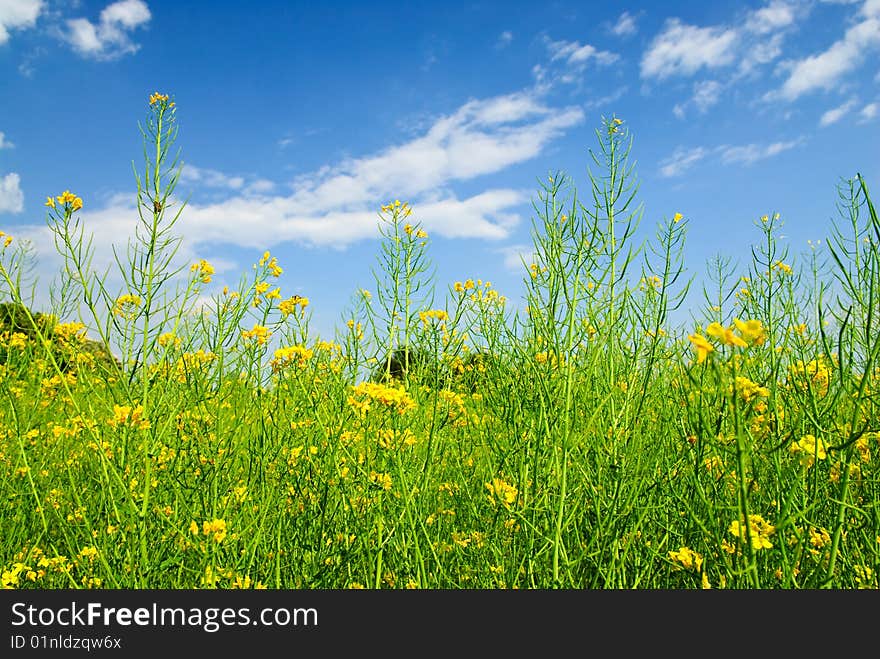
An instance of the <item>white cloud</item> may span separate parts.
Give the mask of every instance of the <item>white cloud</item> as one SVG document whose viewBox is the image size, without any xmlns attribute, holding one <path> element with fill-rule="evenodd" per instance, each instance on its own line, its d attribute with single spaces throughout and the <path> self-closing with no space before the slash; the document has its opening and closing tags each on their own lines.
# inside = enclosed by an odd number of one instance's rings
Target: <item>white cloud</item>
<svg viewBox="0 0 880 659">
<path fill-rule="evenodd" d="M 612 93 L 605 96 L 589 100 L 583 105 L 587 109 L 593 109 L 609 105 L 624 96 L 624 95 L 628 90 L 628 86 L 621 86 Z"/>
<path fill-rule="evenodd" d="M 790 25 L 795 21 L 795 5 L 779 0 L 774 0 L 769 5 L 753 11 L 748 14 L 744 26 L 747 31 L 761 35 L 765 35 Z"/>
<path fill-rule="evenodd" d="M 824 127 L 834 124 L 848 114 L 856 104 L 856 99 L 850 99 L 849 101 L 837 107 L 827 111 L 821 116 L 819 124 Z"/>
<path fill-rule="evenodd" d="M 14 144 L 6 139 L 4 132 L 0 131 L 0 150 L 5 149 L 9 149 L 14 148 Z"/>
<path fill-rule="evenodd" d="M 660 175 L 668 178 L 680 175 L 688 169 L 708 155 L 709 151 L 703 147 L 697 147 L 690 149 L 685 149 L 678 146 L 671 156 L 660 162 Z"/>
<path fill-rule="evenodd" d="M 693 96 L 691 100 L 700 113 L 705 113 L 710 108 L 718 103 L 723 87 L 719 82 L 712 80 L 708 80 L 695 83 Z"/>
<path fill-rule="evenodd" d="M 655 37 L 641 61 L 641 77 L 646 78 L 654 78 L 663 79 L 673 75 L 691 75 L 703 67 L 711 69 L 726 65 L 733 61 L 738 37 L 736 30 L 719 27 L 698 27 L 682 23 L 679 19 L 673 18 L 666 21 L 663 31 Z"/>
<path fill-rule="evenodd" d="M 216 170 L 199 168 L 185 163 L 181 171 L 180 180 L 187 182 L 196 183 L 206 187 L 217 188 L 224 188 L 232 190 L 238 190 L 242 188 L 245 182 L 243 177 L 239 176 L 229 176 Z"/>
<path fill-rule="evenodd" d="M 12 172 L 0 178 L 0 212 L 13 213 L 21 213 L 24 207 L 24 196 L 20 186 L 20 176 L 16 173 Z"/>
<path fill-rule="evenodd" d="M 545 36 L 545 44 L 551 55 L 551 61 L 563 60 L 566 64 L 574 66 L 583 66 L 593 59 L 600 64 L 611 64 L 620 57 L 611 51 L 602 51 L 589 44 L 582 45 L 577 41 L 572 42 L 564 41 L 553 41 Z"/>
<path fill-rule="evenodd" d="M 32 28 L 36 23 L 37 19 L 43 10 L 44 4 L 42 0 L 0 0 L 0 45 L 5 44 L 10 38 L 10 30 Z"/>
<path fill-rule="evenodd" d="M 537 256 L 533 245 L 521 244 L 514 244 L 498 249 L 497 252 L 502 254 L 504 267 L 509 270 L 514 271 L 521 271 L 530 264 L 537 260 Z"/>
<path fill-rule="evenodd" d="M 627 11 L 624 11 L 619 17 L 614 25 L 609 29 L 612 33 L 618 36 L 629 36 L 635 34 L 638 29 L 636 23 L 636 18 Z"/>
<path fill-rule="evenodd" d="M 498 49 L 502 49 L 508 46 L 513 40 L 513 36 L 512 32 L 508 31 L 503 31 L 499 36 L 494 46 Z"/>
<path fill-rule="evenodd" d="M 862 109 L 859 113 L 860 118 L 859 123 L 863 123 L 869 121 L 873 119 L 877 116 L 878 112 L 878 103 L 874 102 L 869 104 L 862 108 Z"/>
<path fill-rule="evenodd" d="M 789 71 L 788 76 L 780 89 L 765 96 L 769 100 L 776 98 L 792 101 L 807 93 L 821 89 L 830 91 L 840 83 L 842 77 L 859 66 L 871 50 L 880 47 L 880 0 L 867 0 L 859 10 L 862 20 L 846 30 L 844 37 L 833 44 L 826 51 L 792 62 L 786 63 L 786 67 Z"/>
<path fill-rule="evenodd" d="M 749 164 L 768 158 L 772 157 L 797 146 L 804 142 L 803 138 L 785 142 L 777 142 L 764 146 L 757 144 L 751 144 L 740 146 L 726 146 L 719 147 L 722 161 L 726 164 L 738 163 Z"/>
<path fill-rule="evenodd" d="M 139 27 L 146 25 L 151 20 L 151 13 L 146 3 L 141 0 L 121 0 L 104 8 L 101 13 L 99 22 L 96 24 L 84 18 L 71 19 L 67 21 L 68 31 L 65 38 L 80 55 L 100 60 L 107 60 L 136 52 L 140 46 L 132 41 L 129 33 Z"/>
<path fill-rule="evenodd" d="M 690 99 L 682 103 L 678 103 L 673 106 L 673 114 L 679 119 L 684 119 L 686 116 L 686 108 L 690 105 L 694 105 L 700 114 L 704 114 L 712 107 L 717 104 L 724 89 L 724 85 L 714 80 L 707 80 L 694 83 L 692 95 Z"/>
<path fill-rule="evenodd" d="M 381 205 L 395 198 L 409 201 L 414 208 L 413 219 L 420 221 L 431 236 L 493 240 L 504 240 L 521 220 L 517 207 L 527 203 L 531 194 L 522 190 L 494 188 L 462 198 L 448 188 L 451 183 L 497 172 L 538 155 L 549 142 L 584 119 L 580 108 L 550 108 L 528 91 L 488 99 L 468 101 L 452 114 L 440 117 L 417 138 L 366 156 L 324 167 L 295 180 L 291 194 L 255 195 L 250 192 L 269 193 L 273 184 L 263 179 L 238 183 L 237 178 L 209 169 L 187 167 L 187 180 L 199 183 L 209 181 L 232 191 L 234 195 L 217 202 L 188 203 L 176 228 L 184 237 L 181 258 L 194 258 L 196 253 L 217 244 L 230 244 L 262 250 L 287 241 L 340 248 L 377 235 L 377 211 Z M 138 215 L 131 201 L 117 197 L 104 209 L 90 209 L 87 203 L 83 214 L 96 239 L 96 250 L 110 255 L 110 242 L 132 235 Z M 47 244 L 41 227 L 30 228 L 35 244 Z"/>
</svg>

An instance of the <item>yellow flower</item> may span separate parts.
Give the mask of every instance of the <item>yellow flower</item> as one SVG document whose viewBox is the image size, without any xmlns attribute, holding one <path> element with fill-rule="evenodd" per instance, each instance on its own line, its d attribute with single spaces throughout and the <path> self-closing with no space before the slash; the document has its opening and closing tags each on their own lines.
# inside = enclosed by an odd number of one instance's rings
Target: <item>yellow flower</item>
<svg viewBox="0 0 880 659">
<path fill-rule="evenodd" d="M 719 322 L 713 322 L 707 327 L 706 331 L 708 335 L 716 339 L 726 345 L 731 345 L 739 347 L 747 347 L 747 343 L 740 337 L 735 335 L 732 328 L 724 328 Z"/>
<path fill-rule="evenodd" d="M 742 336 L 747 342 L 760 345 L 766 340 L 766 331 L 760 320 L 754 320 L 742 321 L 739 319 L 734 319 L 734 324 Z"/>
<path fill-rule="evenodd" d="M 771 548 L 773 546 L 768 537 L 775 532 L 775 527 L 764 520 L 762 516 L 758 515 L 749 515 L 749 520 L 748 529 L 750 533 L 752 549 L 757 550 Z M 747 530 L 745 522 L 742 518 L 741 520 L 731 522 L 728 530 L 732 534 L 739 537 L 742 542 L 746 542 Z"/>
<path fill-rule="evenodd" d="M 203 522 L 202 529 L 203 534 L 207 536 L 213 535 L 213 538 L 215 542 L 219 543 L 223 541 L 227 535 L 227 525 L 224 520 L 215 518 L 213 521 L 207 521 Z"/>
<path fill-rule="evenodd" d="M 448 315 L 446 311 L 437 309 L 439 310 L 431 310 L 419 312 L 420 319 L 425 326 L 429 325 L 432 319 L 440 321 L 444 321 L 448 319 Z"/>
<path fill-rule="evenodd" d="M 390 490 L 392 487 L 392 478 L 390 474 L 371 471 L 370 476 L 370 482 L 386 491 Z"/>
<path fill-rule="evenodd" d="M 683 215 L 681 213 L 677 212 L 676 212 L 673 217 L 673 223 L 677 223 L 683 219 Z"/>
<path fill-rule="evenodd" d="M 281 302 L 279 305 L 279 309 L 285 318 L 290 315 L 295 313 L 299 307 L 300 312 L 304 312 L 305 308 L 309 303 L 309 299 L 298 295 L 295 295 L 290 298 Z"/>
<path fill-rule="evenodd" d="M 191 272 L 198 272 L 197 277 L 201 279 L 202 283 L 210 283 L 212 276 L 215 272 L 214 267 L 209 262 L 202 258 L 199 262 L 193 264 L 190 268 Z"/>
<path fill-rule="evenodd" d="M 241 331 L 242 338 L 246 340 L 255 338 L 258 345 L 263 345 L 271 337 L 272 333 L 264 326 L 257 324 L 255 324 L 251 330 Z"/>
<path fill-rule="evenodd" d="M 822 439 L 811 435 L 805 435 L 797 442 L 793 442 L 789 448 L 791 454 L 798 455 L 802 464 L 808 468 L 813 466 L 816 459 L 823 460 L 827 459 L 826 446 Z"/>
<path fill-rule="evenodd" d="M 158 92 L 154 92 L 150 97 L 149 102 L 151 106 L 158 102 L 164 102 L 168 100 L 168 95 L 163 95 Z"/>
<path fill-rule="evenodd" d="M 50 196 L 48 196 L 45 205 L 49 207 L 54 208 L 56 207 L 54 198 Z"/>
<path fill-rule="evenodd" d="M 492 504 L 501 503 L 505 508 L 510 509 L 511 505 L 515 503 L 518 495 L 518 489 L 500 478 L 495 478 L 490 482 L 485 484 L 486 489 L 488 489 L 490 493 L 489 499 Z"/>
<path fill-rule="evenodd" d="M 701 555 L 685 546 L 682 546 L 679 550 L 675 551 L 669 550 L 668 555 L 669 559 L 681 566 L 683 568 L 689 570 L 700 571 L 703 563 L 703 559 Z"/>
<path fill-rule="evenodd" d="M 781 261 L 777 261 L 774 265 L 774 268 L 787 275 L 791 275 L 793 271 L 791 267 Z"/>
<path fill-rule="evenodd" d="M 135 308 L 140 307 L 142 303 L 141 297 L 131 294 L 124 294 L 117 299 L 113 311 L 114 315 L 122 316 L 129 319 L 133 318 L 136 315 Z"/>
<path fill-rule="evenodd" d="M 714 351 L 714 346 L 706 340 L 706 338 L 699 334 L 694 334 L 687 336 L 697 350 L 697 363 L 700 364 L 704 362 L 708 354 Z"/>
<path fill-rule="evenodd" d="M 145 430 L 150 428 L 150 421 L 143 416 L 145 411 L 142 405 L 138 405 L 133 408 L 127 405 L 120 405 L 114 404 L 114 413 L 112 418 L 107 421 L 108 425 L 114 427 L 126 426 L 141 430 Z"/>
</svg>

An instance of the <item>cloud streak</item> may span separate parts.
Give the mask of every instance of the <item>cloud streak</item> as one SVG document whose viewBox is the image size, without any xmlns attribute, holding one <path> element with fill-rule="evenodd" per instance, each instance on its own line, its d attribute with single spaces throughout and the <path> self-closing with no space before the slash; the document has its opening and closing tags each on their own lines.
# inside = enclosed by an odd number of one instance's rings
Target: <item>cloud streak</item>
<svg viewBox="0 0 880 659">
<path fill-rule="evenodd" d="M 870 52 L 880 48 L 880 3 L 876 0 L 866 0 L 858 12 L 859 21 L 845 31 L 844 37 L 833 44 L 825 51 L 785 64 L 788 71 L 788 77 L 779 89 L 769 93 L 764 97 L 770 100 L 780 98 L 787 101 L 793 101 L 806 94 L 821 90 L 829 91 L 837 87 L 844 76 L 860 66 Z"/>
<path fill-rule="evenodd" d="M 13 172 L 1 177 L 0 178 L 0 212 L 13 213 L 19 213 L 23 211 L 24 205 L 24 196 L 20 186 L 20 177 L 17 173 Z"/>
<path fill-rule="evenodd" d="M 151 13 L 146 3 L 141 0 L 120 0 L 104 8 L 101 13 L 99 23 L 94 23 L 84 18 L 71 19 L 66 22 L 67 30 L 64 37 L 77 53 L 84 57 L 99 60 L 110 60 L 136 52 L 141 47 L 132 41 L 130 35 L 134 30 L 147 24 L 151 19 Z"/>
<path fill-rule="evenodd" d="M 363 157 L 346 160 L 317 170 L 294 180 L 286 194 L 272 193 L 272 182 L 186 165 L 181 174 L 182 181 L 215 197 L 212 201 L 194 200 L 183 210 L 176 231 L 183 236 L 180 259 L 198 259 L 221 244 L 262 250 L 286 243 L 342 249 L 357 241 L 377 237 L 378 207 L 395 198 L 406 199 L 414 207 L 413 220 L 419 221 L 432 237 L 501 241 L 522 221 L 518 209 L 528 202 L 531 192 L 509 188 L 491 188 L 469 195 L 459 195 L 450 188 L 457 181 L 471 181 L 536 157 L 553 140 L 584 119 L 583 111 L 578 107 L 558 108 L 546 106 L 535 93 L 526 91 L 464 103 L 457 111 L 437 119 L 416 138 Z M 82 214 L 95 238 L 96 265 L 110 263 L 111 243 L 133 236 L 138 216 L 132 200 L 116 196 L 105 208 L 91 208 L 87 200 Z M 42 257 L 54 258 L 46 227 L 33 226 L 26 228 L 35 244 L 44 246 Z"/>
<path fill-rule="evenodd" d="M 43 11 L 44 4 L 42 0 L 7 0 L 0 3 L 0 46 L 10 41 L 10 31 L 27 29 L 35 26 L 37 19 Z"/>
</svg>

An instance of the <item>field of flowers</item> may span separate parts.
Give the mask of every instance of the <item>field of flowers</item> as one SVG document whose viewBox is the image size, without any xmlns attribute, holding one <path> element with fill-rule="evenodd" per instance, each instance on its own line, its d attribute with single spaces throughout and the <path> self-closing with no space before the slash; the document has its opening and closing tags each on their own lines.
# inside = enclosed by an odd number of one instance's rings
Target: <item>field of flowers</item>
<svg viewBox="0 0 880 659">
<path fill-rule="evenodd" d="M 381 206 L 376 280 L 356 294 L 332 341 L 313 335 L 308 298 L 283 294 L 277 282 L 284 264 L 267 251 L 234 286 L 215 291 L 209 261 L 179 264 L 175 224 L 186 210 L 174 193 L 180 171 L 171 149 L 177 134 L 177 108 L 167 95 L 154 93 L 143 126 L 146 158 L 137 180 L 138 231 L 118 252 L 116 280 L 93 268 L 86 202 L 69 190 L 46 199 L 47 221 L 64 264 L 46 312 L 33 310 L 25 289 L 33 264 L 28 245 L 2 233 L 0 268 L 0 582 L 3 588 L 394 588 L 731 589 L 878 588 L 880 551 L 880 224 L 863 178 L 840 182 L 840 215 L 822 253 L 795 260 L 780 243 L 778 215 L 756 218 L 753 261 L 740 273 L 721 257 L 713 261 L 690 327 L 674 327 L 670 318 L 691 298 L 683 258 L 688 219 L 676 212 L 659 222 L 652 240 L 634 243 L 642 214 L 630 152 L 633 137 L 620 118 L 606 119 L 597 131 L 587 195 L 581 196 L 563 173 L 548 176 L 536 194 L 533 215 L 534 262 L 523 263 L 524 312 L 480 278 L 437 285 L 430 275 L 430 238 L 407 202 Z"/>
</svg>

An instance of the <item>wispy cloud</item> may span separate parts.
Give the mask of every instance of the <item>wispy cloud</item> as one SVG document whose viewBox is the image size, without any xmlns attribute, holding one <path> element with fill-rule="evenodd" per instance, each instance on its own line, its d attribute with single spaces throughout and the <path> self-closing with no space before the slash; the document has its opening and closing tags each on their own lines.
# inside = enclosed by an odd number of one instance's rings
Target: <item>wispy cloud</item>
<svg viewBox="0 0 880 659">
<path fill-rule="evenodd" d="M 513 40 L 513 33 L 510 31 L 503 31 L 499 36 L 495 43 L 495 48 L 499 50 L 505 48 L 511 44 Z"/>
<path fill-rule="evenodd" d="M 44 9 L 45 3 L 41 0 L 1 0 L 0 5 L 0 45 L 7 43 L 10 38 L 10 31 L 31 28 L 35 26 L 37 19 Z"/>
<path fill-rule="evenodd" d="M 674 75 L 692 75 L 702 68 L 714 69 L 731 63 L 734 59 L 737 34 L 736 30 L 719 27 L 699 27 L 686 24 L 675 17 L 666 21 L 663 31 L 655 37 L 641 61 L 641 77 L 646 78 L 656 78 L 661 80 Z"/>
<path fill-rule="evenodd" d="M 878 103 L 875 102 L 865 105 L 859 113 L 859 123 L 864 123 L 873 119 L 878 115 Z"/>
<path fill-rule="evenodd" d="M 13 172 L 1 177 L 0 178 L 0 212 L 13 213 L 19 213 L 23 211 L 24 205 L 24 196 L 20 186 L 20 177 L 17 173 Z"/>
<path fill-rule="evenodd" d="M 524 267 L 537 260 L 537 256 L 533 245 L 521 244 L 515 244 L 500 248 L 496 251 L 502 255 L 504 267 L 509 270 L 514 271 L 522 271 Z"/>
<path fill-rule="evenodd" d="M 692 96 L 687 102 L 675 105 L 673 109 L 674 114 L 679 118 L 683 119 L 685 116 L 685 110 L 688 105 L 694 106 L 700 114 L 704 114 L 712 107 L 717 104 L 724 89 L 723 85 L 717 81 L 713 80 L 707 80 L 694 83 Z"/>
<path fill-rule="evenodd" d="M 718 155 L 723 164 L 733 164 L 737 163 L 748 165 L 775 156 L 800 145 L 806 141 L 803 137 L 788 141 L 780 141 L 764 145 L 755 143 L 743 145 L 723 145 L 712 148 L 701 146 L 691 148 L 677 147 L 672 154 L 660 163 L 660 176 L 669 178 L 681 175 L 698 162 L 712 155 Z"/>
<path fill-rule="evenodd" d="M 795 140 L 783 142 L 775 142 L 768 145 L 752 144 L 740 146 L 729 146 L 725 145 L 719 148 L 721 155 L 722 162 L 726 164 L 739 163 L 749 165 L 758 161 L 769 158 L 796 147 L 804 142 L 803 137 Z"/>
<path fill-rule="evenodd" d="M 615 91 L 608 95 L 592 99 L 586 102 L 583 106 L 588 110 L 607 106 L 616 101 L 624 96 L 628 90 L 628 86 L 623 85 L 615 90 Z"/>
<path fill-rule="evenodd" d="M 576 107 L 549 107 L 533 92 L 526 91 L 482 100 L 470 100 L 453 113 L 438 118 L 418 137 L 372 154 L 327 166 L 295 179 L 290 194 L 248 194 L 256 189 L 271 192 L 271 182 L 260 179 L 249 181 L 247 176 L 232 176 L 206 168 L 186 167 L 186 180 L 205 186 L 209 183 L 228 193 L 218 202 L 189 202 L 177 226 L 184 238 L 182 258 L 192 257 L 213 245 L 229 244 L 263 250 L 285 242 L 343 248 L 353 242 L 377 236 L 377 208 L 392 198 L 407 199 L 414 207 L 414 216 L 432 236 L 468 239 L 503 240 L 521 220 L 519 209 L 531 197 L 528 191 L 493 187 L 464 197 L 450 189 L 451 184 L 494 173 L 537 156 L 550 142 L 584 119 L 583 111 Z M 138 216 L 132 202 L 117 197 L 104 209 L 84 209 L 96 238 L 96 249 L 108 254 L 110 242 L 132 234 Z M 40 227 L 31 227 L 32 234 L 45 238 Z"/>
<path fill-rule="evenodd" d="M 755 34 L 765 35 L 790 25 L 796 21 L 796 8 L 794 4 L 783 0 L 774 0 L 768 5 L 750 12 L 745 20 L 744 29 Z"/>
<path fill-rule="evenodd" d="M 67 31 L 64 37 L 77 53 L 85 57 L 100 60 L 111 60 L 137 51 L 140 46 L 132 41 L 130 35 L 134 30 L 147 24 L 152 16 L 146 3 L 141 0 L 121 0 L 104 8 L 101 13 L 99 23 L 94 23 L 84 18 L 71 19 L 67 21 Z"/>
<path fill-rule="evenodd" d="M 710 153 L 705 147 L 697 147 L 689 149 L 677 147 L 672 155 L 660 162 L 660 174 L 664 177 L 674 177 L 682 174 L 698 162 L 706 157 Z"/>
<path fill-rule="evenodd" d="M 0 150 L 5 149 L 12 149 L 15 145 L 7 139 L 4 132 L 0 131 Z"/>
<path fill-rule="evenodd" d="M 244 184 L 244 178 L 240 176 L 230 176 L 216 170 L 199 168 L 189 164 L 185 164 L 181 169 L 180 180 L 195 183 L 208 187 L 217 188 L 224 188 L 232 190 L 238 190 L 242 188 Z"/>
<path fill-rule="evenodd" d="M 758 68 L 781 57 L 784 40 L 810 12 L 811 3 L 788 0 L 771 0 L 767 5 L 743 13 L 728 23 L 702 27 L 688 24 L 677 18 L 669 18 L 643 55 L 641 63 L 641 78 L 662 80 L 674 76 L 691 76 L 702 70 L 715 70 L 731 67 L 736 67 L 725 87 L 742 78 L 754 75 Z M 678 114 L 683 114 L 683 106 L 679 106 Z"/>
<path fill-rule="evenodd" d="M 844 37 L 833 44 L 826 50 L 799 60 L 784 63 L 784 69 L 788 71 L 788 77 L 779 89 L 769 93 L 764 97 L 771 101 L 778 98 L 789 101 L 793 101 L 805 94 L 819 90 L 832 90 L 839 85 L 846 74 L 859 67 L 871 51 L 880 48 L 880 0 L 866 0 L 859 10 L 857 16 L 857 22 L 845 32 Z"/>
<path fill-rule="evenodd" d="M 823 127 L 829 126 L 837 122 L 850 112 L 856 104 L 856 99 L 850 99 L 849 101 L 837 107 L 827 111 L 821 116 L 819 124 Z"/>
<path fill-rule="evenodd" d="M 545 44 L 551 56 L 551 61 L 560 60 L 571 66 L 582 66 L 593 60 L 600 64 L 610 64 L 616 61 L 619 57 L 616 53 L 600 50 L 589 44 L 582 45 L 577 41 L 572 42 L 563 40 L 555 41 L 545 36 Z"/>
<path fill-rule="evenodd" d="M 582 44 L 577 41 L 554 41 L 544 34 L 543 41 L 550 58 L 546 65 L 534 65 L 532 72 L 538 84 L 547 89 L 559 83 L 568 84 L 577 84 L 581 83 L 584 73 L 591 62 L 599 66 L 612 64 L 619 59 L 619 55 L 610 51 L 600 50 L 590 44 Z"/>
<path fill-rule="evenodd" d="M 618 18 L 616 22 L 608 28 L 612 34 L 623 37 L 634 35 L 639 30 L 636 24 L 637 16 L 632 15 L 628 11 L 624 11 Z"/>
</svg>

